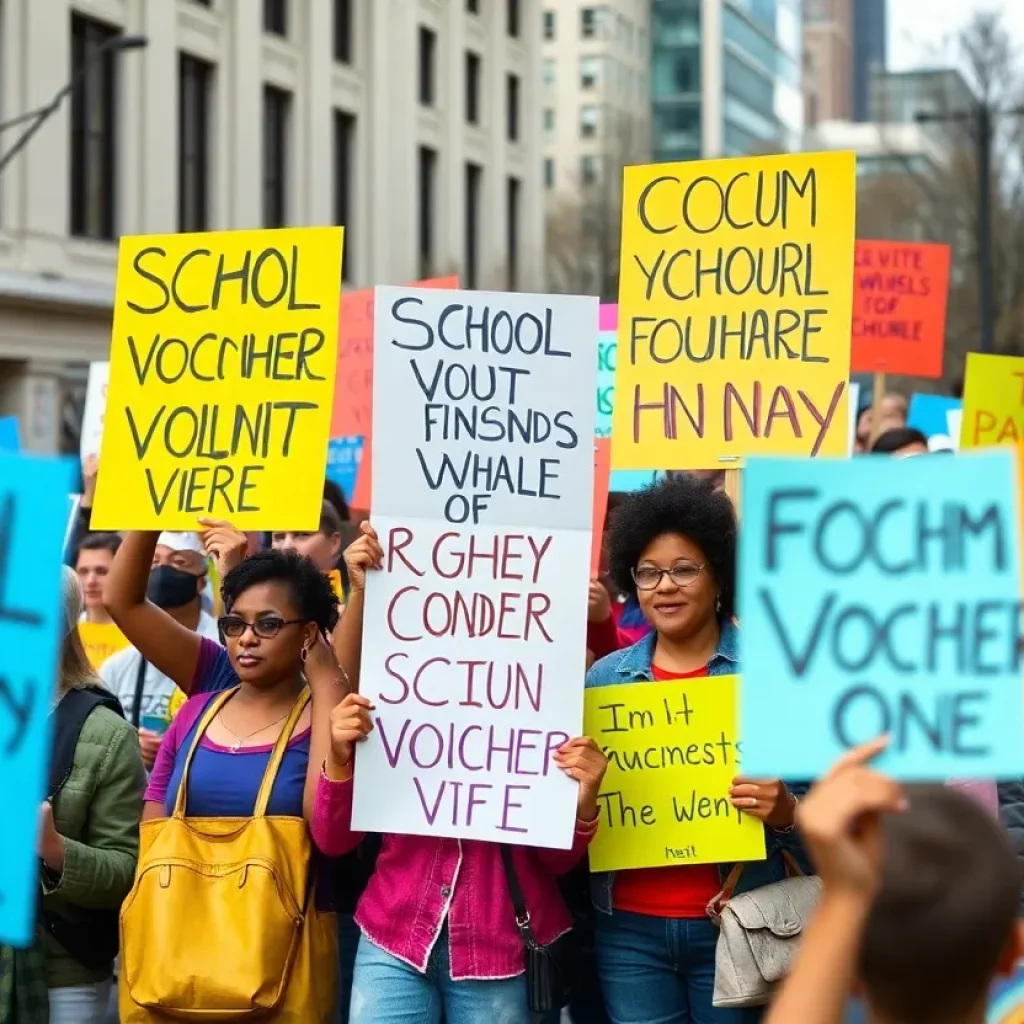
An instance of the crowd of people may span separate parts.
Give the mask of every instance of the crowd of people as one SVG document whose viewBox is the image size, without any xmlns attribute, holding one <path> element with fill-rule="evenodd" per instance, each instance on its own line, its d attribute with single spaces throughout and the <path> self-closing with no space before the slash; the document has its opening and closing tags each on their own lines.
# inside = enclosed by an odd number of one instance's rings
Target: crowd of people
<svg viewBox="0 0 1024 1024">
<path fill-rule="evenodd" d="M 355 522 L 339 490 L 327 484 L 317 533 L 245 534 L 224 521 L 202 521 L 195 533 L 91 533 L 89 518 L 98 466 L 89 460 L 64 571 L 64 635 L 52 714 L 56 741 L 38 838 L 41 891 L 38 940 L 27 949 L 0 948 L 0 1024 L 89 1024 L 259 1016 L 276 1021 L 549 1024 L 567 1013 L 575 1024 L 832 1024 L 846 1019 L 848 997 L 858 986 L 871 1020 L 891 1024 L 981 1024 L 988 983 L 1016 962 L 1024 843 L 1024 784 L 973 781 L 903 789 L 871 769 L 883 742 L 852 753 L 822 782 L 736 777 L 726 795 L 734 807 L 762 823 L 768 856 L 762 861 L 590 873 L 586 848 L 601 825 L 597 799 L 607 760 L 592 738 L 576 736 L 554 753 L 555 765 L 578 784 L 572 847 L 552 850 L 410 835 L 363 835 L 350 822 L 357 745 L 372 731 L 373 703 L 359 691 L 365 583 L 384 556 L 371 522 Z M 589 583 L 586 687 L 739 674 L 742 670 L 735 606 L 737 516 L 718 473 L 675 473 L 643 490 L 611 498 L 604 573 Z M 796 874 L 819 875 L 824 890 L 789 977 L 770 1006 L 715 1005 L 717 925 L 708 909 Z M 903 457 L 927 453 L 927 440 L 906 427 L 906 403 L 891 398 L 858 422 L 858 450 Z M 100 665 L 90 665 L 77 628 L 84 622 L 116 626 L 125 645 Z M 529 957 L 544 959 L 566 997 L 540 1012 Z M 239 870 L 224 850 L 248 843 L 248 864 L 266 863 L 266 871 Z M 532 947 L 524 952 L 522 902 Z M 171 871 L 188 876 L 172 888 Z"/>
</svg>

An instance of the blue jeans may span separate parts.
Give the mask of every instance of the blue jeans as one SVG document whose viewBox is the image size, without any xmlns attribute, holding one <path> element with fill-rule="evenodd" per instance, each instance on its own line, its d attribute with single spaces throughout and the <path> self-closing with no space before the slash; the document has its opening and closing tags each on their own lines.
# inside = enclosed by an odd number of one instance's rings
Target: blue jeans
<svg viewBox="0 0 1024 1024">
<path fill-rule="evenodd" d="M 669 919 L 617 911 L 610 915 L 596 913 L 596 948 L 599 978 L 612 1024 L 758 1024 L 764 1013 L 763 1008 L 740 1009 L 719 1009 L 712 1006 L 715 969 L 715 951 L 719 931 L 709 919 Z"/>
<path fill-rule="evenodd" d="M 357 950 L 349 1020 L 351 1024 L 439 1024 L 443 1017 L 445 1024 L 530 1024 L 524 977 L 491 981 L 452 981 L 450 971 L 447 929 L 444 929 L 433 948 L 425 975 L 371 943 L 365 936 L 361 936 Z"/>
</svg>

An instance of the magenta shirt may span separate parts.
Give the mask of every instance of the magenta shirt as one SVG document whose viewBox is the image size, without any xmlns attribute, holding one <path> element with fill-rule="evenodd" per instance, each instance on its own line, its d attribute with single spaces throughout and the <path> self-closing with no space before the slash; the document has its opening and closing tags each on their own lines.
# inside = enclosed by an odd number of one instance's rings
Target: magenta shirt
<svg viewBox="0 0 1024 1024">
<path fill-rule="evenodd" d="M 447 920 L 452 980 L 492 980 L 516 977 L 524 972 L 524 952 L 497 844 L 479 841 L 385 834 L 374 872 L 358 904 L 355 919 L 367 940 L 424 974 L 432 950 Z M 577 823 L 572 849 L 566 851 L 512 846 L 513 859 L 537 942 L 548 945 L 571 928 L 571 918 L 560 894 L 556 878 L 572 869 L 582 858 L 598 824 Z M 358 846 L 363 834 L 351 830 L 352 782 L 334 783 L 321 774 L 316 793 L 311 831 L 316 846 L 327 856 L 341 856 Z"/>
</svg>

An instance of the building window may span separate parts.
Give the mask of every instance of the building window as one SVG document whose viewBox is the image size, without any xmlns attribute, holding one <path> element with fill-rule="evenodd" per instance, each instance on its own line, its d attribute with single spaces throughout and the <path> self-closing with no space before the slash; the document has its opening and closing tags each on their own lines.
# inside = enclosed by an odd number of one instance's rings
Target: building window
<svg viewBox="0 0 1024 1024">
<path fill-rule="evenodd" d="M 556 61 L 552 58 L 545 58 L 543 65 L 543 78 L 545 86 L 554 86 L 556 82 Z"/>
<path fill-rule="evenodd" d="M 418 153 L 419 218 L 418 231 L 419 276 L 423 280 L 434 275 L 434 219 L 436 184 L 437 154 L 435 150 L 421 146 Z"/>
<path fill-rule="evenodd" d="M 286 37 L 288 33 L 288 0 L 264 0 L 264 13 L 263 26 L 266 33 Z"/>
<path fill-rule="evenodd" d="M 506 0 L 507 6 L 507 33 L 510 38 L 518 38 L 520 31 L 520 13 L 518 0 Z"/>
<path fill-rule="evenodd" d="M 465 167 L 465 258 L 464 262 L 465 276 L 463 287 L 474 290 L 478 285 L 478 246 L 479 218 L 483 171 L 479 165 L 467 163 Z"/>
<path fill-rule="evenodd" d="M 471 124 L 479 124 L 480 116 L 480 99 L 479 95 L 480 87 L 481 58 L 477 54 L 467 51 L 466 55 L 465 110 L 466 121 Z"/>
<path fill-rule="evenodd" d="M 585 105 L 580 108 L 580 136 L 583 138 L 593 138 L 597 136 L 599 124 L 599 107 L 592 105 Z"/>
<path fill-rule="evenodd" d="M 435 99 L 435 73 L 436 33 L 422 25 L 419 30 L 419 103 L 425 106 L 433 106 Z"/>
<path fill-rule="evenodd" d="M 287 161 L 291 97 L 290 93 L 272 86 L 264 85 L 263 192 L 263 222 L 265 227 L 281 227 L 287 224 Z"/>
<path fill-rule="evenodd" d="M 479 0 L 466 0 L 466 12 L 473 14 L 479 14 Z"/>
<path fill-rule="evenodd" d="M 518 233 L 520 198 L 520 181 L 510 176 L 507 181 L 507 226 L 506 230 L 507 252 L 507 289 L 512 292 L 518 289 Z"/>
<path fill-rule="evenodd" d="M 179 54 L 179 117 L 178 130 L 179 152 L 178 195 L 178 230 L 182 232 L 203 231 L 209 228 L 208 188 L 209 182 L 209 115 L 213 69 L 210 64 L 186 54 Z"/>
<path fill-rule="evenodd" d="M 333 42 L 334 58 L 336 62 L 348 64 L 352 63 L 352 0 L 334 0 Z"/>
<path fill-rule="evenodd" d="M 555 109 L 550 107 L 544 109 L 543 116 L 543 127 L 546 134 L 553 134 L 555 127 L 556 114 Z"/>
<path fill-rule="evenodd" d="M 509 141 L 516 142 L 519 137 L 519 78 L 515 75 L 509 74 L 507 78 L 506 96 L 507 100 L 507 137 Z"/>
<path fill-rule="evenodd" d="M 117 108 L 116 57 L 109 52 L 98 61 L 94 59 L 96 51 L 119 32 L 115 27 L 74 13 L 71 19 L 71 73 L 73 81 L 84 73 L 81 85 L 71 94 L 70 143 L 70 233 L 80 237 L 113 240 L 116 232 L 117 141 Z"/>
<path fill-rule="evenodd" d="M 581 89 L 590 89 L 596 87 L 599 80 L 601 64 L 601 58 L 597 56 L 583 56 L 580 61 L 580 85 Z"/>
<path fill-rule="evenodd" d="M 357 120 L 350 112 L 335 109 L 333 119 L 333 131 L 334 165 L 333 172 L 334 188 L 333 205 L 334 223 L 345 227 L 342 260 L 342 280 L 353 280 L 354 268 L 352 264 L 350 241 L 354 211 L 355 154 Z"/>
<path fill-rule="evenodd" d="M 597 158 L 593 155 L 585 155 L 581 158 L 580 171 L 581 183 L 586 186 L 592 185 L 597 182 Z"/>
<path fill-rule="evenodd" d="M 597 38 L 598 30 L 598 12 L 596 8 L 592 6 L 588 6 L 580 9 L 580 30 L 582 38 L 587 39 Z"/>
<path fill-rule="evenodd" d="M 553 10 L 545 10 L 543 14 L 543 38 L 547 41 L 554 41 L 556 37 L 556 12 Z"/>
<path fill-rule="evenodd" d="M 544 185 L 546 189 L 553 189 L 555 182 L 555 162 L 553 158 L 545 158 L 543 162 L 543 171 Z"/>
</svg>

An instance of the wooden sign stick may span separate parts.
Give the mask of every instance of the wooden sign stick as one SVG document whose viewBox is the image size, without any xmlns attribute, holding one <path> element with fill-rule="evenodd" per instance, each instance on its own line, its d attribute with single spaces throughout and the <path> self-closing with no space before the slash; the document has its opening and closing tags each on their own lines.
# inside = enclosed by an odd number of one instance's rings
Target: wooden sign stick
<svg viewBox="0 0 1024 1024">
<path fill-rule="evenodd" d="M 886 393 L 886 373 L 878 371 L 874 373 L 872 407 L 872 414 L 870 438 L 868 447 L 869 451 L 881 433 L 881 406 Z"/>
</svg>

